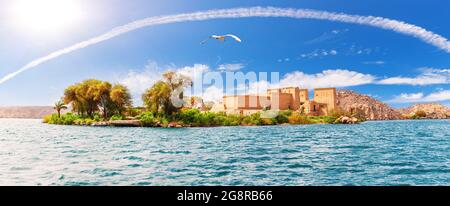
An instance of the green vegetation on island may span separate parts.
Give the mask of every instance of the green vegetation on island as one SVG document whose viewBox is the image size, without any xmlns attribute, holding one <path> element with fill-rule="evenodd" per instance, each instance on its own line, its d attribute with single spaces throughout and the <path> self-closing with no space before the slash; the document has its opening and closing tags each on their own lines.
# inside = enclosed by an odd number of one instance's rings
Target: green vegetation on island
<svg viewBox="0 0 450 206">
<path fill-rule="evenodd" d="M 292 124 L 322 124 L 345 123 L 359 123 L 363 118 L 357 118 L 357 114 L 350 114 L 339 111 L 331 112 L 331 116 L 310 116 L 306 115 L 301 111 L 280 111 L 272 118 L 264 118 L 263 111 L 246 116 L 245 115 L 227 114 L 224 112 L 213 112 L 183 107 L 176 107 L 172 102 L 172 96 L 183 97 L 183 89 L 192 86 L 192 82 L 189 78 L 174 72 L 170 71 L 163 74 L 163 79 L 157 82 L 145 91 L 142 97 L 145 107 L 143 108 L 136 108 L 132 107 L 131 95 L 127 87 L 120 84 L 112 84 L 106 81 L 91 79 L 70 86 L 65 90 L 64 95 L 59 102 L 55 103 L 54 109 L 57 113 L 44 117 L 43 123 L 65 125 L 91 125 L 102 126 L 113 125 L 114 122 L 131 121 L 136 125 L 147 127 L 202 127 L 225 126 L 246 126 L 269 125 Z M 62 114 L 61 110 L 70 108 L 72 112 Z"/>
<path fill-rule="evenodd" d="M 419 110 L 413 113 L 409 114 L 402 115 L 404 116 L 402 117 L 405 119 L 417 120 L 424 119 L 429 119 L 426 112 L 422 110 Z M 450 117 L 447 113 L 446 118 L 449 118 Z"/>
</svg>

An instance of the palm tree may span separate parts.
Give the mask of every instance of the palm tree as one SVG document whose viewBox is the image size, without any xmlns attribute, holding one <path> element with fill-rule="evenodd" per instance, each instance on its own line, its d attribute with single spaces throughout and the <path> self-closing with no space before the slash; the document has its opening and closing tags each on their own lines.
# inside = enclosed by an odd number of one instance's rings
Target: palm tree
<svg viewBox="0 0 450 206">
<path fill-rule="evenodd" d="M 58 113 L 58 117 L 60 118 L 61 110 L 63 109 L 67 109 L 67 107 L 64 103 L 64 102 L 60 100 L 61 101 L 56 102 L 54 106 L 54 108 L 57 112 Z"/>
</svg>

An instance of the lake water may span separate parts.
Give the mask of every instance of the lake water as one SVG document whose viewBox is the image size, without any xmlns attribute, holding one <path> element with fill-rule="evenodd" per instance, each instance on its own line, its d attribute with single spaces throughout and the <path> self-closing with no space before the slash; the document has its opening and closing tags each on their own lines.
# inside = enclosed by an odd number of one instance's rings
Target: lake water
<svg viewBox="0 0 450 206">
<path fill-rule="evenodd" d="M 310 125 L 288 126 L 245 127 L 191 128 L 172 129 L 152 128 L 102 128 L 46 125 L 37 120 L 0 119 L 0 185 L 450 185 L 450 120 L 394 121 L 368 122 L 358 125 Z"/>
</svg>

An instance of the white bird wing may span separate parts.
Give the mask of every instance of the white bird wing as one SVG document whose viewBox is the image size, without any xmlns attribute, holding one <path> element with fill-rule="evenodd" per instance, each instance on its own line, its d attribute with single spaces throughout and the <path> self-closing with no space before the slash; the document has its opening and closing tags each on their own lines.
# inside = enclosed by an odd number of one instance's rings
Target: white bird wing
<svg viewBox="0 0 450 206">
<path fill-rule="evenodd" d="M 226 34 L 228 35 L 223 35 L 229 37 L 230 37 L 234 39 L 238 42 L 242 42 L 242 40 L 238 37 L 232 34 Z"/>
</svg>

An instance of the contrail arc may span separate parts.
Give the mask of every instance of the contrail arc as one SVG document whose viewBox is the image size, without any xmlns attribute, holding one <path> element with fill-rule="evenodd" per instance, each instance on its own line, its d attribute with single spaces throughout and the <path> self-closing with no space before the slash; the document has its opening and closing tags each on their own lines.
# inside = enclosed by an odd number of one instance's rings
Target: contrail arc
<svg viewBox="0 0 450 206">
<path fill-rule="evenodd" d="M 110 39 L 129 32 L 145 27 L 157 25 L 181 22 L 197 21 L 201 21 L 213 19 L 238 18 L 255 17 L 282 17 L 302 19 L 314 19 L 366 25 L 393 31 L 402 34 L 414 37 L 450 53 L 450 44 L 449 40 L 442 36 L 415 25 L 396 20 L 381 17 L 353 15 L 316 10 L 304 9 L 283 8 L 269 7 L 251 7 L 245 8 L 222 9 L 162 16 L 151 17 L 136 21 L 120 26 L 114 28 L 108 32 L 96 37 L 77 43 L 73 45 L 54 52 L 48 55 L 32 61 L 16 71 L 9 74 L 0 79 L 0 85 L 21 73 L 37 66 L 43 63 L 60 56 Z"/>
</svg>

